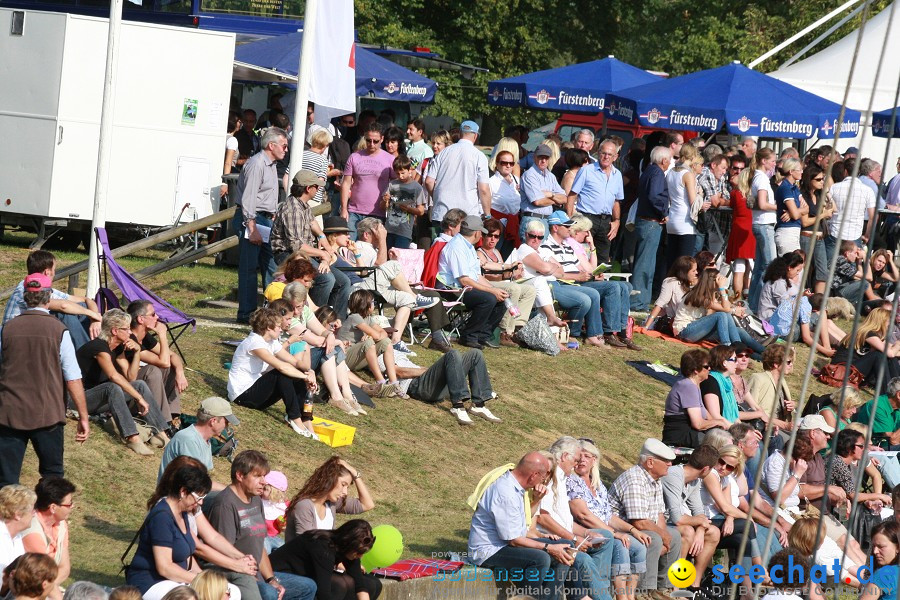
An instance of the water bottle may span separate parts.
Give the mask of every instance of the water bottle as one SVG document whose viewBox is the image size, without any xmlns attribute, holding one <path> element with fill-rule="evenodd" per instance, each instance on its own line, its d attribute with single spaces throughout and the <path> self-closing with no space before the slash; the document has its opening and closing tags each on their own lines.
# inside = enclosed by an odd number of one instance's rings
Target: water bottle
<svg viewBox="0 0 900 600">
<path fill-rule="evenodd" d="M 506 298 L 504 301 L 507 310 L 512 317 L 518 317 L 520 314 L 518 307 L 512 302 L 510 298 Z"/>
</svg>

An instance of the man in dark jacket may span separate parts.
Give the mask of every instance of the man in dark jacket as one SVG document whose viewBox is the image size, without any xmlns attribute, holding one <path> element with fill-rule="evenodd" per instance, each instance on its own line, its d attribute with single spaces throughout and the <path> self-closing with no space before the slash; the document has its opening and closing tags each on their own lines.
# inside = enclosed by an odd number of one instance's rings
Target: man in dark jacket
<svg viewBox="0 0 900 600">
<path fill-rule="evenodd" d="M 662 230 L 668 216 L 669 200 L 665 174 L 672 160 L 672 152 L 667 146 L 657 146 L 650 153 L 651 164 L 640 176 L 635 224 L 634 223 L 637 241 L 632 283 L 635 290 L 639 292 L 640 304 L 634 307 L 637 310 L 649 310 L 652 299 L 651 292 L 656 264 L 656 257 Z"/>
</svg>

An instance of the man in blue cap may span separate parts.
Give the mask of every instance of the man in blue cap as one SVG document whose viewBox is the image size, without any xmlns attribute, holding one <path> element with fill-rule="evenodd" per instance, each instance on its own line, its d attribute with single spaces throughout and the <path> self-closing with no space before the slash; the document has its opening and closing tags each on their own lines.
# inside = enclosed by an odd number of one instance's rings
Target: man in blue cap
<svg viewBox="0 0 900 600">
<path fill-rule="evenodd" d="M 473 121 L 464 121 L 461 125 L 461 136 L 458 142 L 449 146 L 435 158 L 433 174 L 428 176 L 425 181 L 425 187 L 432 196 L 434 201 L 431 216 L 432 224 L 439 232 L 441 219 L 447 211 L 454 208 L 462 209 L 468 215 L 490 215 L 491 197 L 487 157 L 473 145 L 478 138 L 479 126 Z"/>
</svg>

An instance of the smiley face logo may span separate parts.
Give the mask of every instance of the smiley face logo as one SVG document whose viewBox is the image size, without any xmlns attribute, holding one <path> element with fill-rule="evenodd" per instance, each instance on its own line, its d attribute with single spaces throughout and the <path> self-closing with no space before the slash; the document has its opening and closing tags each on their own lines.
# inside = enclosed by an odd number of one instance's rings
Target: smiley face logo
<svg viewBox="0 0 900 600">
<path fill-rule="evenodd" d="M 696 574 L 696 569 L 692 563 L 684 559 L 679 559 L 672 564 L 668 570 L 668 578 L 671 584 L 677 588 L 686 588 L 693 582 Z"/>
</svg>

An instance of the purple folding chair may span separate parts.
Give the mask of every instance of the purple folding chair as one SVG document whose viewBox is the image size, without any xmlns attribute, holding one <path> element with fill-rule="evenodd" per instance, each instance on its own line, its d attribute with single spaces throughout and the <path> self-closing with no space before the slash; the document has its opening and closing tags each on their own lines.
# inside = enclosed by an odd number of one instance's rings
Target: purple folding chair
<svg viewBox="0 0 900 600">
<path fill-rule="evenodd" d="M 111 308 L 119 307 L 118 298 L 109 290 L 107 274 L 109 274 L 121 292 L 123 297 L 128 303 L 140 299 L 149 301 L 154 307 L 160 321 L 166 324 L 168 332 L 173 344 L 184 361 L 184 355 L 177 343 L 178 338 L 186 331 L 189 325 L 196 330 L 196 320 L 186 315 L 156 295 L 145 287 L 126 270 L 117 263 L 110 250 L 107 233 L 104 228 L 95 228 L 99 246 L 98 259 L 102 281 L 96 299 L 99 309 L 103 312 Z"/>
</svg>

